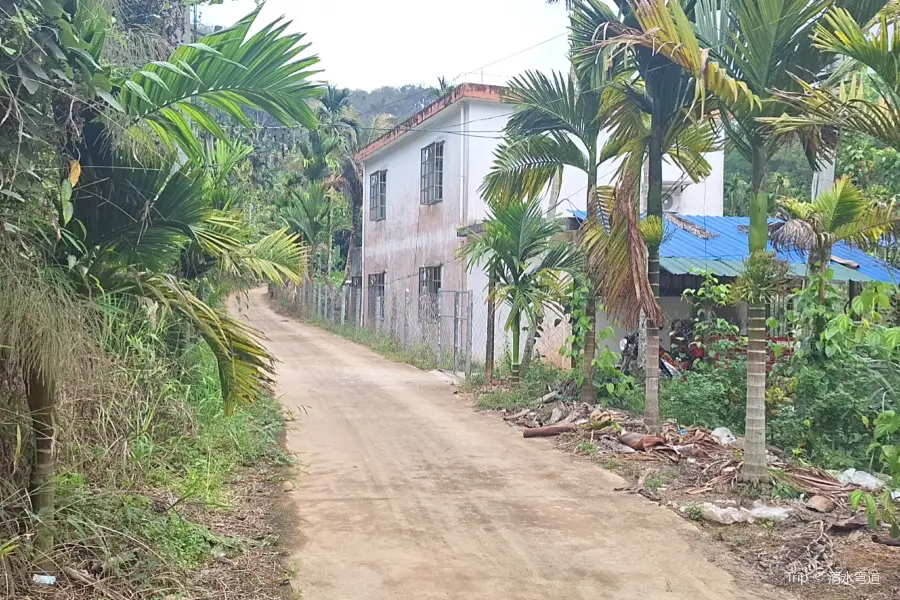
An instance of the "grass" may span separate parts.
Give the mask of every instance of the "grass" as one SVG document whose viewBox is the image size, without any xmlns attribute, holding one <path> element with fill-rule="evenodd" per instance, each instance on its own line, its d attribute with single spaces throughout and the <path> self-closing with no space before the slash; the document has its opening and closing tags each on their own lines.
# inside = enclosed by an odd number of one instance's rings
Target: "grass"
<svg viewBox="0 0 900 600">
<path fill-rule="evenodd" d="M 594 444 L 585 441 L 578 444 L 575 449 L 577 453 L 589 456 L 595 455 L 599 448 Z"/>
<path fill-rule="evenodd" d="M 374 331 L 366 328 L 360 328 L 340 325 L 327 320 L 313 319 L 310 322 L 337 335 L 368 348 L 388 359 L 397 362 L 407 363 L 424 370 L 430 370 L 442 367 L 448 368 L 450 364 L 448 360 L 442 365 L 434 349 L 428 345 L 416 344 L 406 346 L 396 340 L 388 334 Z"/>
<path fill-rule="evenodd" d="M 505 356 L 498 371 L 499 384 L 494 386 L 475 388 L 477 396 L 476 407 L 481 410 L 515 410 L 533 406 L 537 400 L 549 391 L 557 388 L 570 378 L 570 373 L 552 365 L 538 361 L 534 361 L 523 371 L 521 379 L 518 383 L 514 383 L 508 379 L 508 368 L 501 366 L 509 363 Z"/>
<path fill-rule="evenodd" d="M 279 403 L 268 396 L 240 408 L 230 417 L 224 417 L 216 361 L 205 345 L 174 346 L 167 336 L 172 330 L 163 318 L 149 318 L 139 311 L 131 321 L 119 319 L 115 329 L 105 328 L 101 343 L 110 359 L 103 380 L 64 388 L 58 414 L 59 456 L 56 480 L 56 562 L 81 569 L 98 569 L 107 585 L 118 586 L 140 597 L 163 597 L 159 589 L 176 593 L 191 585 L 189 573 L 202 568 L 216 557 L 238 555 L 255 542 L 212 532 L 203 522 L 218 522 L 232 511 L 232 485 L 252 468 L 254 474 L 290 462 L 279 446 L 284 424 Z M 28 468 L 26 457 L 11 470 L 0 460 L 0 539 L 30 527 L 21 491 Z M 12 552 L 6 551 L 4 569 L 12 572 L 19 588 L 28 585 L 30 548 L 27 534 Z M 23 427 L 25 419 L 21 398 L 0 395 L 0 437 Z"/>
</svg>

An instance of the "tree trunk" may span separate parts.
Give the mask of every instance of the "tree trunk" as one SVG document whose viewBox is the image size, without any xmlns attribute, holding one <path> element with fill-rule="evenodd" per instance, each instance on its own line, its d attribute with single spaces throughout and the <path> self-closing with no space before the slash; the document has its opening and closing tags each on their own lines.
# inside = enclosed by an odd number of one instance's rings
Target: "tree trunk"
<svg viewBox="0 0 900 600">
<path fill-rule="evenodd" d="M 766 456 L 765 390 L 766 380 L 766 361 L 767 357 L 766 342 L 765 307 L 761 305 L 754 305 L 749 308 L 748 331 L 749 344 L 748 351 L 748 381 L 744 463 L 741 480 L 757 483 L 767 478 Z"/>
<path fill-rule="evenodd" d="M 658 324 L 647 318 L 646 323 L 645 389 L 646 406 L 645 411 L 645 420 L 652 434 L 659 433 L 661 426 L 661 420 L 659 404 L 659 379 L 660 375 L 659 362 L 660 337 Z M 659 246 L 653 246 L 648 249 L 648 278 L 655 297 L 659 298 Z"/>
<path fill-rule="evenodd" d="M 826 245 L 818 250 L 818 267 L 819 271 L 818 292 L 818 301 L 819 305 L 824 305 L 826 296 L 826 283 L 827 272 L 830 265 L 831 247 L 830 245 Z"/>
<path fill-rule="evenodd" d="M 745 442 L 744 463 L 740 480 L 757 484 L 767 478 L 766 454 L 765 397 L 766 363 L 767 356 L 766 343 L 765 305 L 753 303 L 748 308 L 748 338 L 747 389 Z M 768 226 L 767 221 L 768 200 L 766 192 L 766 176 L 768 156 L 763 148 L 756 146 L 753 151 L 749 241 L 749 252 L 767 251 Z"/>
<path fill-rule="evenodd" d="M 596 314 L 596 298 L 591 294 L 586 302 L 587 323 L 587 330 L 585 335 L 583 359 L 584 363 L 583 368 L 584 380 L 579 397 L 580 401 L 592 404 L 596 402 L 596 393 L 593 383 L 593 362 L 596 352 L 596 334 L 595 330 Z"/>
<path fill-rule="evenodd" d="M 55 507 L 53 478 L 55 474 L 55 462 L 53 452 L 55 391 L 52 382 L 48 382 L 45 377 L 32 370 L 27 374 L 27 398 L 31 416 L 34 439 L 34 461 L 31 472 L 29 490 L 32 512 L 38 517 L 35 524 L 33 545 L 34 553 L 33 562 L 37 570 L 46 574 L 51 574 L 53 569 L 52 551 L 54 546 L 53 521 Z"/>
<path fill-rule="evenodd" d="M 487 306 L 487 324 L 485 356 L 485 381 L 489 384 L 493 383 L 494 360 L 495 336 L 496 314 L 496 302 L 493 293 L 496 286 L 496 277 L 492 272 L 489 276 Z"/>
<path fill-rule="evenodd" d="M 537 331 L 537 322 L 529 325 L 528 333 L 525 344 L 521 364 L 521 368 L 524 373 L 529 367 L 533 358 L 534 348 L 536 343 Z"/>
<path fill-rule="evenodd" d="M 647 318 L 646 325 L 645 365 L 645 397 L 646 401 L 645 420 L 652 433 L 659 433 L 661 426 L 659 403 L 659 324 Z M 648 156 L 648 176 L 647 215 L 663 219 L 662 198 L 662 133 L 654 131 L 650 140 Z M 659 246 L 655 244 L 648 244 L 648 279 L 655 298 L 659 299 Z"/>
<path fill-rule="evenodd" d="M 596 394 L 593 384 L 593 362 L 596 350 L 596 299 L 592 288 L 586 305 L 587 319 L 587 325 L 585 336 L 583 363 L 583 382 L 580 394 L 580 400 L 592 404 L 596 401 Z M 597 198 L 596 189 L 597 185 L 596 142 L 590 148 L 588 159 L 588 186 L 586 202 L 587 214 L 588 212 L 586 223 L 595 223 L 600 213 L 600 208 Z"/>
<path fill-rule="evenodd" d="M 512 359 L 511 370 L 512 380 L 517 383 L 520 379 L 520 373 L 519 352 L 520 348 L 521 320 L 520 313 L 514 311 L 513 318 L 512 345 Z"/>
</svg>

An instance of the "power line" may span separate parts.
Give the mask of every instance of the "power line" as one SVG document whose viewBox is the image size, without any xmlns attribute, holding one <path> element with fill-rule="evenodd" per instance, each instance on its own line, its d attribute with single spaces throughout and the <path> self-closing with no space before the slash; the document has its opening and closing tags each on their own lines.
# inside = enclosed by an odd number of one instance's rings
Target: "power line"
<svg viewBox="0 0 900 600">
<path fill-rule="evenodd" d="M 568 29 L 552 37 L 527 47 L 504 57 L 488 63 L 469 71 L 464 71 L 449 80 L 454 82 L 464 75 L 471 73 L 476 73 L 482 69 L 499 63 L 509 59 L 568 34 Z M 388 107 L 393 106 L 421 94 L 421 92 L 417 92 L 403 97 L 397 100 L 382 106 L 379 108 L 360 113 L 360 117 L 381 111 Z"/>
</svg>

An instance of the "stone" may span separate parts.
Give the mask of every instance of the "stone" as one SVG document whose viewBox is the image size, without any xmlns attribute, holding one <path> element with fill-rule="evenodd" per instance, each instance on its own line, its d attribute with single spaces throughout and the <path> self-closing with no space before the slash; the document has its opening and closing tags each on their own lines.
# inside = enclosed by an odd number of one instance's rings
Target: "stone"
<svg viewBox="0 0 900 600">
<path fill-rule="evenodd" d="M 837 478 L 843 485 L 855 485 L 868 491 L 876 491 L 885 485 L 883 481 L 877 477 L 869 473 L 851 468 L 840 473 Z"/>
<path fill-rule="evenodd" d="M 553 425 L 559 422 L 563 417 L 563 410 L 559 407 L 553 407 L 550 417 L 547 423 L 550 425 Z"/>
<path fill-rule="evenodd" d="M 294 490 L 294 486 L 293 482 L 289 480 L 284 480 L 286 481 L 281 482 L 281 490 L 285 492 L 289 492 L 293 490 Z"/>
<path fill-rule="evenodd" d="M 823 496 L 816 495 L 809 498 L 806 504 L 807 507 L 818 512 L 825 513 L 832 512 L 836 507 L 835 502 L 830 499 Z"/>
</svg>

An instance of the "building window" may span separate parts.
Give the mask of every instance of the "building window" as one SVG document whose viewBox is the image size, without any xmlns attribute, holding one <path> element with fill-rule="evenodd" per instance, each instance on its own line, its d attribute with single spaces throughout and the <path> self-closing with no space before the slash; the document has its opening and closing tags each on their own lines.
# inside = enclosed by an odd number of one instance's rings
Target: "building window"
<svg viewBox="0 0 900 600">
<path fill-rule="evenodd" d="M 436 142 L 426 147 L 421 150 L 421 167 L 420 200 L 420 204 L 433 204 L 442 201 L 443 197 L 443 156 L 444 142 Z"/>
<path fill-rule="evenodd" d="M 369 316 L 372 321 L 383 321 L 385 313 L 385 271 L 377 274 L 370 274 L 368 280 Z"/>
<path fill-rule="evenodd" d="M 441 287 L 442 265 L 435 266 L 424 266 L 419 269 L 419 295 L 420 315 L 423 320 L 434 321 L 439 317 L 439 295 Z"/>
<path fill-rule="evenodd" d="M 386 215 L 386 180 L 387 170 L 380 170 L 371 174 L 370 179 L 370 206 L 369 219 L 373 221 L 384 220 Z"/>
</svg>

